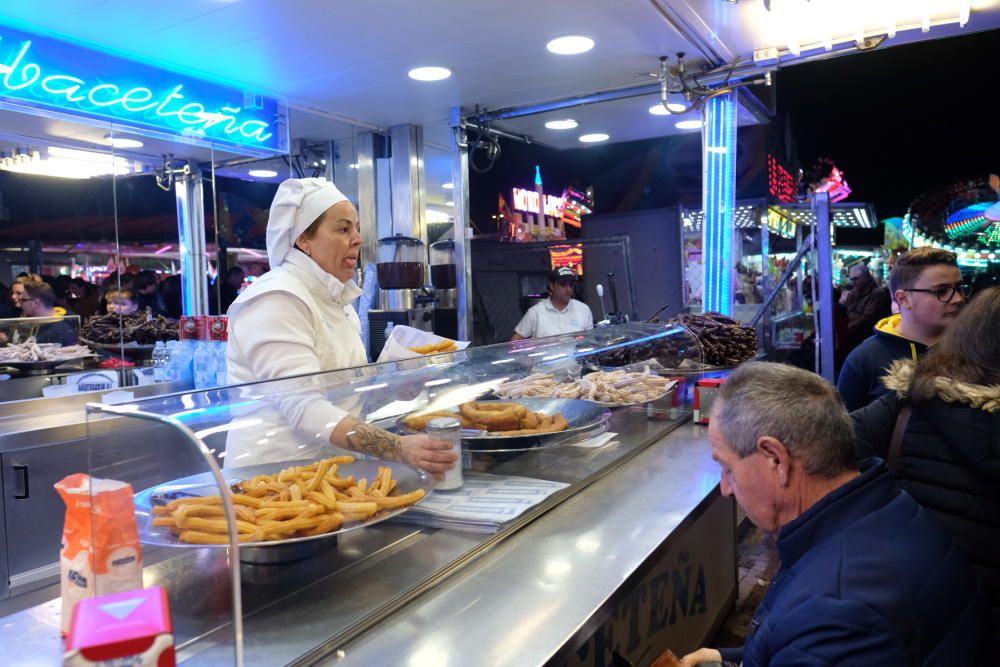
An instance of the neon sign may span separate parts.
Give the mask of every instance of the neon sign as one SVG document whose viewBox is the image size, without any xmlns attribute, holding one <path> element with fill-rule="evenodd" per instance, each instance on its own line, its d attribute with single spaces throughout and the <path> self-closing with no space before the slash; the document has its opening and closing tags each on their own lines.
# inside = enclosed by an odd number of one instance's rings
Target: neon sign
<svg viewBox="0 0 1000 667">
<path fill-rule="evenodd" d="M 549 247 L 550 263 L 551 269 L 555 270 L 560 267 L 567 266 L 573 269 L 577 275 L 582 277 L 583 273 L 583 255 L 582 244 L 575 244 L 573 245 L 563 245 L 553 246 Z"/>
<path fill-rule="evenodd" d="M 539 203 L 540 194 L 532 190 L 528 190 L 519 188 L 513 188 L 513 209 L 536 214 L 540 212 Z M 562 214 L 563 202 L 563 198 L 550 195 L 545 195 L 545 216 L 560 217 Z"/>
<path fill-rule="evenodd" d="M 287 109 L 277 100 L 233 87 L 165 70 L 92 49 L 0 25 L 0 100 L 43 110 L 60 112 L 186 138 L 198 142 L 220 143 L 260 152 L 287 153 Z"/>
<path fill-rule="evenodd" d="M 784 238 L 795 238 L 797 225 L 790 217 L 787 209 L 775 206 L 768 206 L 767 215 L 765 225 L 771 232 L 775 233 Z"/>
<path fill-rule="evenodd" d="M 796 203 L 798 196 L 798 179 L 791 174 L 785 167 L 781 165 L 773 155 L 769 154 L 767 159 L 768 173 L 768 190 L 771 197 L 776 201 L 780 203 Z"/>
</svg>

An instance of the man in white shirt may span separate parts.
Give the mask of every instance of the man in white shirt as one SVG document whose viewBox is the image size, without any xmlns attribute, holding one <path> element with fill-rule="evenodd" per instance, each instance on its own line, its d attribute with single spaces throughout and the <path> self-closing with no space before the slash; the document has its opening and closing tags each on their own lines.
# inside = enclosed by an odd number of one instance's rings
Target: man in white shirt
<svg viewBox="0 0 1000 667">
<path fill-rule="evenodd" d="M 593 315 L 587 305 L 572 298 L 577 282 L 577 275 L 571 267 L 561 267 L 549 273 L 549 298 L 531 307 L 515 328 L 514 341 L 529 338 L 539 338 L 593 329 Z"/>
</svg>

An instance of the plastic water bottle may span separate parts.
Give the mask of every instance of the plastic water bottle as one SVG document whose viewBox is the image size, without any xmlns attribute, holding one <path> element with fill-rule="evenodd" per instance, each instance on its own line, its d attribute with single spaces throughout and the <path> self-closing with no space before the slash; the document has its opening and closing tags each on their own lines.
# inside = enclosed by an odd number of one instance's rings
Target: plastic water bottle
<svg viewBox="0 0 1000 667">
<path fill-rule="evenodd" d="M 218 341 L 214 343 L 215 349 L 215 382 L 216 386 L 224 386 L 228 384 L 227 367 L 227 343 L 224 341 Z"/>
<path fill-rule="evenodd" d="M 163 382 L 174 382 L 178 379 L 176 367 L 178 352 L 177 341 L 170 341 L 165 344 L 162 356 L 162 367 L 161 376 Z"/>
<path fill-rule="evenodd" d="M 178 369 L 179 379 L 189 385 L 193 386 L 193 359 L 197 344 L 196 340 L 184 340 L 179 342 L 179 346 L 181 355 L 178 365 Z"/>
<path fill-rule="evenodd" d="M 197 343 L 193 361 L 194 375 L 194 385 L 196 389 L 206 389 L 215 385 L 215 371 L 214 354 L 210 341 L 198 341 Z"/>
<path fill-rule="evenodd" d="M 384 343 L 388 343 L 392 331 L 394 327 L 394 323 L 391 321 L 389 321 L 384 331 Z"/>
<path fill-rule="evenodd" d="M 166 349 L 165 343 L 161 340 L 156 342 L 154 348 L 152 355 L 153 373 L 154 382 L 164 382 L 164 377 Z"/>
</svg>

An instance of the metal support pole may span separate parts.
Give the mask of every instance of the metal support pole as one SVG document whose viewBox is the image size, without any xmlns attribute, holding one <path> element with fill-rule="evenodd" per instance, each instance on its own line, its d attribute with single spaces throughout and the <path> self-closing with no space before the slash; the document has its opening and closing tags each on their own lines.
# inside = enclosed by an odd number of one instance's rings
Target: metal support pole
<svg viewBox="0 0 1000 667">
<path fill-rule="evenodd" d="M 364 267 L 369 264 L 375 264 L 378 235 L 377 220 L 375 159 L 376 144 L 376 135 L 370 132 L 364 132 L 357 136 L 358 211 L 361 228 L 361 234 L 363 241 L 360 266 Z"/>
<path fill-rule="evenodd" d="M 760 228 L 761 238 L 761 288 L 764 295 L 771 295 L 770 282 L 769 260 L 770 248 L 769 230 L 766 224 L 761 224 Z M 764 310 L 763 327 L 762 335 L 759 335 L 759 340 L 763 349 L 768 350 L 773 342 L 771 339 L 771 319 L 770 308 Z M 779 290 L 774 290 L 775 296 Z"/>
<path fill-rule="evenodd" d="M 201 172 L 195 164 L 189 162 L 175 176 L 175 195 L 178 220 L 179 254 L 182 285 L 182 310 L 185 315 L 207 315 L 209 310 L 205 240 L 206 234 L 204 210 L 203 187 Z"/>
<path fill-rule="evenodd" d="M 817 271 L 817 284 L 819 327 L 817 341 L 820 345 L 819 368 L 816 372 L 832 383 L 834 379 L 834 358 L 833 313 L 834 307 L 832 281 L 832 228 L 830 210 L 829 193 L 823 192 L 813 195 L 812 201 L 815 223 L 815 233 L 818 244 Z"/>
<path fill-rule="evenodd" d="M 801 260 L 811 249 L 813 241 L 812 233 L 806 239 L 804 243 L 800 241 L 796 255 L 790 261 L 783 274 L 774 287 L 767 295 L 759 308 L 749 323 L 749 326 L 754 327 L 759 323 L 779 292 L 785 285 L 795 271 L 799 268 Z M 801 284 L 798 289 L 801 293 Z M 797 282 L 802 283 L 801 279 Z"/>
<path fill-rule="evenodd" d="M 796 282 L 796 289 L 794 309 L 799 310 L 804 308 L 804 301 L 803 286 L 805 275 L 805 271 L 803 266 L 799 264 L 799 270 Z M 803 233 L 801 224 L 796 224 L 796 247 L 800 249 L 803 247 Z M 796 264 L 801 260 L 801 255 L 797 255 Z M 811 238 L 808 245 L 812 245 Z"/>
<path fill-rule="evenodd" d="M 338 153 L 338 149 L 337 142 L 333 140 L 324 141 L 324 147 L 323 154 L 326 161 L 324 169 L 324 177 L 329 181 L 336 184 L 338 175 L 336 167 L 336 157 Z"/>
<path fill-rule="evenodd" d="M 40 240 L 35 239 L 28 242 L 28 265 L 29 273 L 34 274 L 41 274 L 42 266 L 44 262 L 43 250 L 43 246 Z"/>
<path fill-rule="evenodd" d="M 471 269 L 471 253 L 469 211 L 469 175 L 468 150 L 465 132 L 462 126 L 462 113 L 460 107 L 451 107 L 450 124 L 452 128 L 452 181 L 454 185 L 454 233 L 456 260 L 458 301 L 457 308 L 457 319 L 458 339 L 463 340 L 472 340 L 473 333 L 473 299 Z"/>
<path fill-rule="evenodd" d="M 420 239 L 426 243 L 425 209 L 426 189 L 424 177 L 424 164 L 423 127 L 415 125 L 400 125 L 390 128 L 391 146 L 391 174 L 392 226 L 393 232 Z"/>
</svg>

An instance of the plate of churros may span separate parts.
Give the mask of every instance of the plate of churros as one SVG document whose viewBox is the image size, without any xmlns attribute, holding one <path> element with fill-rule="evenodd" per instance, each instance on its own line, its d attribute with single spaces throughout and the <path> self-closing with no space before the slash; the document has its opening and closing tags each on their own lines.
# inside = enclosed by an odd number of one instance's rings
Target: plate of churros
<svg viewBox="0 0 1000 667">
<path fill-rule="evenodd" d="M 583 433 L 590 432 L 605 426 L 612 413 L 591 401 L 549 398 L 529 398 L 516 401 L 470 401 L 450 409 L 418 412 L 401 417 L 397 422 L 398 429 L 409 432 L 422 432 L 430 420 L 436 417 L 448 416 L 458 418 L 463 427 L 462 444 L 468 449 L 484 451 L 497 451 L 532 448 L 547 443 L 559 443 L 571 440 Z"/>
<path fill-rule="evenodd" d="M 312 460 L 262 464 L 222 470 L 236 509 L 241 561 L 263 563 L 293 560 L 311 555 L 329 547 L 333 537 L 347 531 L 375 524 L 402 513 L 431 493 L 435 482 L 429 473 L 409 464 L 388 461 L 356 460 L 349 455 L 316 461 Z M 182 547 L 225 547 L 229 545 L 228 526 L 217 486 L 211 473 L 203 473 L 151 487 L 136 494 L 135 504 L 141 541 L 149 545 Z"/>
</svg>

